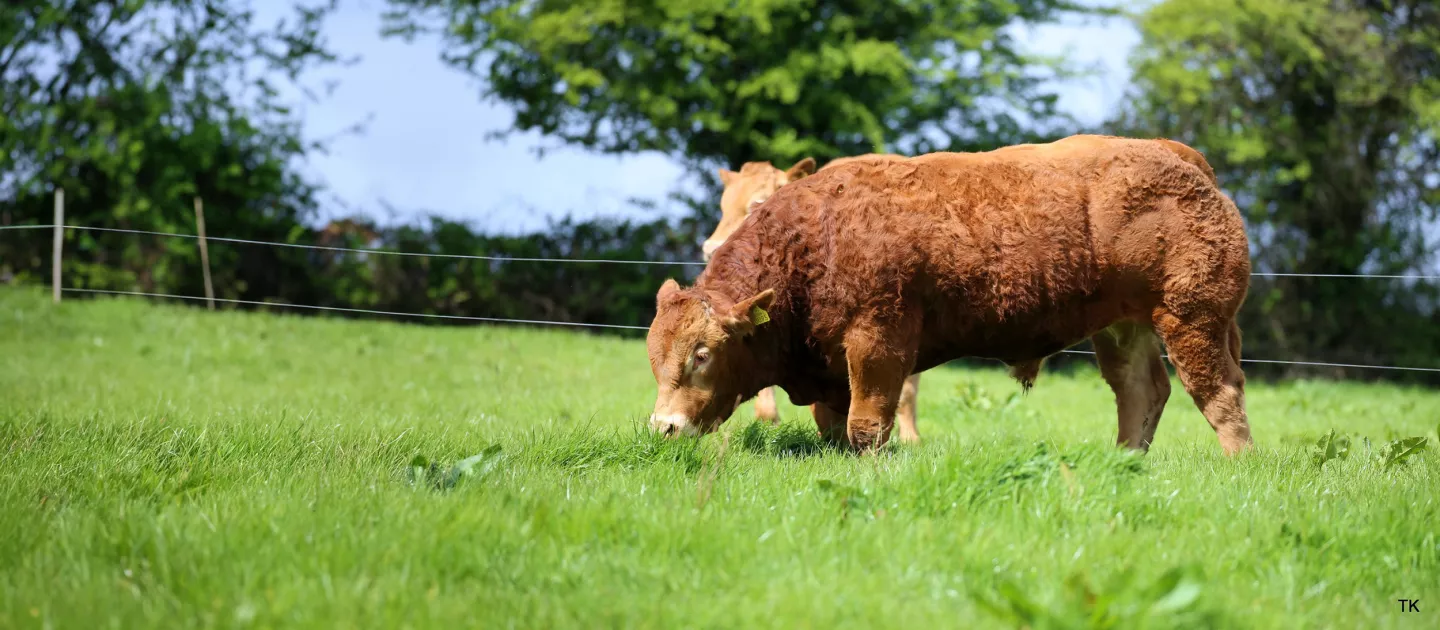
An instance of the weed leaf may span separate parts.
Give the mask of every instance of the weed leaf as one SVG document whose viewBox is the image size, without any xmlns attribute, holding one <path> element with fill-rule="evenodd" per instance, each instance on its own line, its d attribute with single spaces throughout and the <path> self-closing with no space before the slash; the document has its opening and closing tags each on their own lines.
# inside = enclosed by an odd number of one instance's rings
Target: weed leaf
<svg viewBox="0 0 1440 630">
<path fill-rule="evenodd" d="M 422 454 L 417 454 L 411 461 L 408 468 L 408 481 L 412 486 L 424 483 L 429 476 L 434 465 Z"/>
<path fill-rule="evenodd" d="M 1315 450 L 1312 454 L 1312 460 L 1321 470 L 1327 462 L 1337 459 L 1344 460 L 1348 458 L 1350 447 L 1350 440 L 1348 436 L 1337 436 L 1335 430 L 1331 429 L 1316 442 Z"/>
<path fill-rule="evenodd" d="M 1154 585 L 1164 593 L 1152 604 L 1151 609 L 1152 613 L 1166 614 L 1181 611 L 1189 607 L 1197 601 L 1201 592 L 1201 585 L 1192 579 L 1185 570 L 1178 569 L 1171 569 Z"/>
<path fill-rule="evenodd" d="M 438 487 L 445 489 L 453 488 L 463 477 L 479 478 L 484 476 L 494 469 L 499 460 L 500 445 L 496 444 L 488 447 L 480 453 L 457 462 L 439 483 Z"/>
<path fill-rule="evenodd" d="M 498 462 L 501 446 L 497 444 L 488 447 L 478 454 L 461 460 L 442 473 L 442 468 L 439 462 L 430 461 L 424 455 L 418 454 L 412 459 L 408 467 L 408 481 L 413 486 L 424 485 L 436 490 L 447 490 L 456 486 L 465 477 L 476 478 L 483 477 L 492 471 Z"/>
<path fill-rule="evenodd" d="M 1388 470 L 1398 465 L 1402 465 L 1413 456 L 1425 450 L 1428 438 L 1421 436 L 1395 440 L 1389 443 L 1384 452 L 1384 468 Z"/>
</svg>

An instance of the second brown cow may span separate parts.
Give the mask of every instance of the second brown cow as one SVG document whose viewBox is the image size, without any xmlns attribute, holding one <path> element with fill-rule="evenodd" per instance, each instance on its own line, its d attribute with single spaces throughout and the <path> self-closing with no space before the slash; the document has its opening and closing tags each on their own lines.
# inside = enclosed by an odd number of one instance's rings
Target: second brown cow
<svg viewBox="0 0 1440 630">
<path fill-rule="evenodd" d="M 821 434 L 866 450 L 887 441 L 903 381 L 909 375 L 962 356 L 989 357 L 1014 366 L 1034 363 L 1088 337 L 1094 342 L 1102 374 L 1117 396 L 1120 444 L 1148 449 L 1171 388 L 1160 353 L 1163 340 L 1181 380 L 1229 454 L 1252 443 L 1244 406 L 1239 330 L 1233 319 L 1249 287 L 1248 245 L 1240 214 L 1207 172 L 1158 142 L 1078 135 L 1055 143 L 972 154 L 938 153 L 905 160 L 856 159 L 783 187 L 757 208 L 717 251 L 694 287 L 683 289 L 671 280 L 660 291 L 647 346 L 659 390 L 650 426 L 667 434 L 712 432 L 743 401 L 767 386 L 781 385 L 796 404 L 815 404 Z"/>
</svg>

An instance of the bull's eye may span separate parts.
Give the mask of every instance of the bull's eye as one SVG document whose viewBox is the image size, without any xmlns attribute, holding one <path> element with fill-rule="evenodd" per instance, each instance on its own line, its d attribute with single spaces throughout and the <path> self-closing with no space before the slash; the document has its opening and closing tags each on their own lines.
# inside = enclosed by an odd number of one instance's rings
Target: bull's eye
<svg viewBox="0 0 1440 630">
<path fill-rule="evenodd" d="M 695 350 L 693 361 L 694 366 L 698 368 L 706 364 L 710 357 L 710 352 L 708 348 L 704 347 L 701 347 Z"/>
</svg>

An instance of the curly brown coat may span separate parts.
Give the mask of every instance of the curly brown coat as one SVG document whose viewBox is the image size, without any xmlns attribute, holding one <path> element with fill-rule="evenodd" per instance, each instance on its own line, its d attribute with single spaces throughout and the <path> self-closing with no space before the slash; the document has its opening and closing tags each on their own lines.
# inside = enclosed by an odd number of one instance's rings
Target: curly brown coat
<svg viewBox="0 0 1440 630">
<path fill-rule="evenodd" d="M 1010 147 L 986 153 L 937 153 L 906 159 L 859 157 L 780 188 L 720 246 L 693 288 L 682 289 L 672 281 L 661 288 L 647 346 L 659 389 L 652 426 L 664 432 L 701 433 L 715 429 L 741 401 L 774 384 L 783 387 L 796 404 L 815 404 L 821 433 L 865 450 L 887 441 L 905 377 L 959 357 L 988 357 L 1023 368 L 1089 337 L 1095 344 L 1102 374 L 1116 392 L 1121 444 L 1147 449 L 1170 391 L 1159 348 L 1162 339 L 1184 384 L 1230 454 L 1250 445 L 1235 315 L 1248 289 L 1250 261 L 1243 221 L 1233 203 L 1218 188 L 1208 164 L 1185 159 L 1179 143 L 1076 135 L 1050 144 Z"/>
</svg>

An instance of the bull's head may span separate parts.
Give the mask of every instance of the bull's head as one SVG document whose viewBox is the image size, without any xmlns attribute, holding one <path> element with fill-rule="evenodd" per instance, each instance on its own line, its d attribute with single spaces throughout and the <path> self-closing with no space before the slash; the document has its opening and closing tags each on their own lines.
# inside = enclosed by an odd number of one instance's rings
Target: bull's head
<svg viewBox="0 0 1440 630">
<path fill-rule="evenodd" d="M 658 395 L 650 423 L 651 428 L 666 435 L 701 435 L 712 432 L 729 417 L 743 400 L 755 396 L 763 385 L 756 375 L 758 362 L 746 339 L 768 321 L 767 310 L 774 301 L 774 290 L 767 289 L 749 298 L 733 303 L 693 288 L 684 290 L 673 280 L 667 280 L 658 292 L 656 316 L 647 336 L 649 360 L 658 385 Z"/>
<path fill-rule="evenodd" d="M 721 218 L 714 232 L 704 243 L 702 248 L 705 260 L 709 260 L 713 254 L 744 221 L 751 211 L 781 187 L 814 172 L 816 164 L 814 158 L 806 157 L 783 171 L 766 162 L 748 162 L 737 172 L 721 168 L 718 173 L 724 188 L 721 200 Z"/>
</svg>

